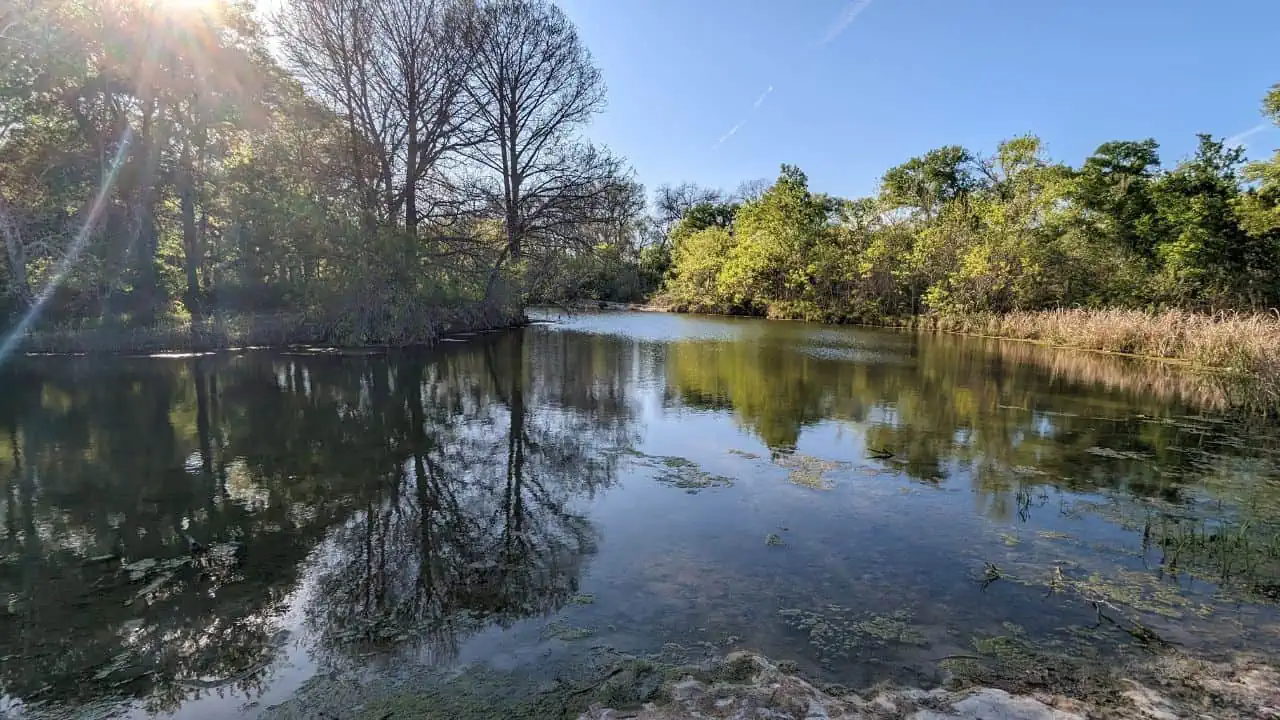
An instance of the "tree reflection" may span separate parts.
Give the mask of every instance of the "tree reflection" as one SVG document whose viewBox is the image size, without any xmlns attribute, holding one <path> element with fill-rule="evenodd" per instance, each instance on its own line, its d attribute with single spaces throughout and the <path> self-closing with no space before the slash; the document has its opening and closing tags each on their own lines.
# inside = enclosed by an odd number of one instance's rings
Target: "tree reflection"
<svg viewBox="0 0 1280 720">
<path fill-rule="evenodd" d="M 1178 399 L 1198 397 L 1208 402 L 1217 396 L 1193 394 L 1190 385 L 1168 382 L 1168 369 L 1079 353 L 1080 373 L 1053 352 L 1023 344 L 999 346 L 947 337 L 922 337 L 905 352 L 880 355 L 860 344 L 855 333 L 835 342 L 785 332 L 753 341 L 685 340 L 672 343 L 665 358 L 668 389 L 682 403 L 731 409 L 740 425 L 754 432 L 771 450 L 794 450 L 804 428 L 832 420 L 852 428 L 865 448 L 893 453 L 890 466 L 924 482 L 967 475 L 979 492 L 1002 496 L 985 504 L 993 514 L 1008 517 L 1029 506 L 1024 496 L 1037 486 L 1048 484 L 1077 491 L 1120 490 L 1133 495 L 1177 502 L 1186 483 L 1204 474 L 1202 457 L 1191 451 L 1207 443 L 1206 429 L 1180 416 L 1197 411 Z M 1145 381 L 1140 374 L 1149 369 L 1154 376 Z"/>
<path fill-rule="evenodd" d="M 106 698 L 135 699 L 151 710 L 171 710 L 190 698 L 234 688 L 253 695 L 270 677 L 269 661 L 284 640 L 280 620 L 313 558 L 317 571 L 305 615 L 323 650 L 334 658 L 348 657 L 363 646 L 420 640 L 437 652 L 450 653 L 466 630 L 550 611 L 574 593 L 582 561 L 594 550 L 595 532 L 576 506 L 615 478 L 614 456 L 595 450 L 629 441 L 633 433 L 619 343 L 599 342 L 580 354 L 560 356 L 551 333 L 511 333 L 439 352 L 388 358 L 254 355 L 182 361 L 43 361 L 7 371 L 0 389 L 0 592 L 6 600 L 0 621 L 0 691 L 16 699 L 76 706 Z M 121 565 L 152 560 L 157 569 L 133 578 Z"/>
<path fill-rule="evenodd" d="M 530 404 L 527 396 L 564 391 L 559 380 L 530 372 L 555 366 L 528 362 L 524 336 L 517 334 L 483 347 L 484 373 L 469 374 L 469 397 L 494 397 L 495 403 L 448 402 L 447 378 L 410 372 L 399 378 L 409 406 L 409 461 L 381 471 L 379 494 L 333 535 L 308 613 L 309 624 L 332 659 L 360 658 L 370 650 L 405 644 L 446 658 L 456 652 L 458 639 L 492 621 L 505 626 L 517 620 L 556 611 L 575 594 L 582 561 L 596 549 L 595 530 L 574 505 L 612 483 L 616 473 L 616 456 L 603 451 L 619 440 L 612 432 L 594 433 L 582 424 L 586 418 L 563 407 Z"/>
</svg>

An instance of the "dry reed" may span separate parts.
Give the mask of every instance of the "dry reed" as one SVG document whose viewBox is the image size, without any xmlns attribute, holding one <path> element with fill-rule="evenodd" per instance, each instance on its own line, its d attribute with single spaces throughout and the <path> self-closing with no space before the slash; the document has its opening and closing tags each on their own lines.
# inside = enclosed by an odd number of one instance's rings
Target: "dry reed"
<svg viewBox="0 0 1280 720">
<path fill-rule="evenodd" d="M 1057 347 L 1084 349 L 1179 361 L 1203 368 L 1226 371 L 1237 375 L 1269 404 L 1280 407 L 1280 313 L 1228 313 L 1206 314 L 1172 310 L 1158 313 L 1129 310 L 1058 310 L 991 315 L 939 317 L 928 319 L 926 325 L 941 331 L 1033 341 Z"/>
</svg>

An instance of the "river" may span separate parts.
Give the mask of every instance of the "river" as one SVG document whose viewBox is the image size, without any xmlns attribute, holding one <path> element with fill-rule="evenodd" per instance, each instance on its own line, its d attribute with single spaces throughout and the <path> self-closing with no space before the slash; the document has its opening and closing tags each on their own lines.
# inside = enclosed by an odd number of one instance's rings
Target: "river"
<svg viewBox="0 0 1280 720">
<path fill-rule="evenodd" d="M 1280 650 L 1280 431 L 1227 412 L 1214 390 L 1183 370 L 1134 360 L 975 339 L 755 320 L 640 313 L 545 314 L 529 328 L 457 338 L 421 352 L 244 351 L 185 358 L 21 357 L 0 372 L 0 713 L 20 717 L 257 717 L 322 681 L 394 687 L 432 673 L 505 673 L 507 692 L 525 692 L 611 653 L 691 655 L 747 648 L 793 664 L 804 675 L 858 689 L 883 681 L 928 687 L 965 673 L 1022 677 L 1048 668 L 1073 681 L 1169 644 L 1210 657 Z"/>
</svg>

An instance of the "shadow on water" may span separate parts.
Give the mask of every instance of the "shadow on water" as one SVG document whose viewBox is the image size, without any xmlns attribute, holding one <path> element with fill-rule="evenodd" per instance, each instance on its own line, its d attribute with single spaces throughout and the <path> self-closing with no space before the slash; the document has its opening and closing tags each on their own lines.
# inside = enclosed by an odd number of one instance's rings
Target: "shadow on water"
<svg viewBox="0 0 1280 720">
<path fill-rule="evenodd" d="M 29 359 L 0 374 L 0 689 L 12 709 L 133 708 L 135 712 L 190 712 L 202 702 L 255 715 L 254 701 L 284 699 L 310 673 L 393 674 L 397 668 L 483 662 L 511 667 L 606 646 L 629 652 L 752 647 L 851 687 L 891 679 L 931 684 L 942 675 L 1044 666 L 1037 646 L 1105 664 L 1165 642 L 1210 654 L 1280 646 L 1275 604 L 1280 594 L 1280 445 L 1274 430 L 1221 415 L 1222 397 L 1170 369 L 1026 346 L 784 323 L 602 313 L 475 339 L 430 352 L 360 356 L 252 353 L 185 359 Z M 945 658 L 969 658 L 975 668 L 946 667 Z"/>
</svg>

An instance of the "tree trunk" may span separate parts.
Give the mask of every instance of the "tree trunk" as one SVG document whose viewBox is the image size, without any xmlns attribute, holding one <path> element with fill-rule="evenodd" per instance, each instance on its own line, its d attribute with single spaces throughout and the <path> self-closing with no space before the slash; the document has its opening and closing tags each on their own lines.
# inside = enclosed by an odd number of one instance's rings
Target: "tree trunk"
<svg viewBox="0 0 1280 720">
<path fill-rule="evenodd" d="M 193 326 L 202 320 L 202 310 L 200 306 L 199 267 L 201 260 L 200 245 L 196 220 L 196 190 L 190 148 L 184 144 L 179 180 L 180 208 L 184 256 L 184 265 L 186 280 L 186 292 L 183 303 L 192 317 Z"/>
<path fill-rule="evenodd" d="M 27 273 L 25 248 L 23 244 L 18 224 L 4 200 L 0 197 L 0 230 L 5 246 L 12 292 L 20 310 L 24 312 L 31 303 L 32 297 Z"/>
<path fill-rule="evenodd" d="M 408 116 L 405 179 L 403 191 L 404 197 L 405 227 L 410 236 L 415 236 L 418 221 L 417 206 L 417 193 L 419 153 L 419 146 L 418 99 L 416 91 L 416 79 L 409 77 L 410 89 L 407 106 Z"/>
<path fill-rule="evenodd" d="M 155 258 L 158 251 L 158 235 L 155 222 L 155 203 L 154 180 L 157 163 L 156 144 L 156 117 L 159 111 L 153 95 L 144 104 L 137 161 L 141 170 L 137 192 L 137 205 L 134 212 L 137 225 L 134 248 L 137 277 L 136 291 L 139 304 L 136 314 L 141 324 L 150 325 L 154 323 L 159 291 L 155 267 Z"/>
</svg>

